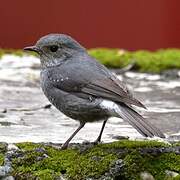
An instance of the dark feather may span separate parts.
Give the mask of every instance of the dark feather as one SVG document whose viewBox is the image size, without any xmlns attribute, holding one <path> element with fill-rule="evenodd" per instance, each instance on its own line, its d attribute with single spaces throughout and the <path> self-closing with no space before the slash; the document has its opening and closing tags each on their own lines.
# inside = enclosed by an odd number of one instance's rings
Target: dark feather
<svg viewBox="0 0 180 180">
<path fill-rule="evenodd" d="M 101 80 L 95 80 L 95 81 L 88 84 L 81 89 L 82 92 L 95 96 L 100 97 L 111 100 L 117 102 L 122 102 L 129 105 L 133 104 L 134 105 L 141 107 L 146 108 L 144 105 L 132 96 L 129 91 L 126 87 L 120 80 L 116 79 L 116 81 L 112 79 L 108 78 Z"/>
<path fill-rule="evenodd" d="M 120 114 L 119 115 L 130 124 L 141 134 L 146 137 L 151 137 L 155 136 L 163 138 L 165 138 L 164 134 L 158 129 L 145 119 L 139 114 L 134 110 L 131 108 L 127 106 L 122 104 L 123 105 L 119 105 L 120 110 Z"/>
</svg>

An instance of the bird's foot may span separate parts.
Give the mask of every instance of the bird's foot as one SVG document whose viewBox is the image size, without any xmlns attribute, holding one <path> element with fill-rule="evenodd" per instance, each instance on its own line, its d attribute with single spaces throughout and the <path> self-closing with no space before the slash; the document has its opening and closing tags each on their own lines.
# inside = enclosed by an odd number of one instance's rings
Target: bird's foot
<svg viewBox="0 0 180 180">
<path fill-rule="evenodd" d="M 97 138 L 93 143 L 93 145 L 97 145 L 101 143 L 101 139 Z"/>
<path fill-rule="evenodd" d="M 61 148 L 59 149 L 64 150 L 68 148 L 68 144 L 66 143 L 64 143 L 61 147 Z"/>
</svg>

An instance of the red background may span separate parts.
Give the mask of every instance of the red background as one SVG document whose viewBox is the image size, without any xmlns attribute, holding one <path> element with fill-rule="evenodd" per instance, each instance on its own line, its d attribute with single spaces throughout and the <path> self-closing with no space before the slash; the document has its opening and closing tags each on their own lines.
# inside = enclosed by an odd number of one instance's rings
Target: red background
<svg viewBox="0 0 180 180">
<path fill-rule="evenodd" d="M 87 48 L 98 47 L 117 47 L 131 50 L 140 49 L 148 49 L 153 50 L 161 48 L 174 47 L 180 47 L 180 0 L 88 0 L 50 0 L 7 0 L 5 1 L 1 1 L 0 10 L 0 47 L 5 48 L 21 48 L 27 45 L 33 44 L 37 39 L 43 35 L 54 32 L 69 34 L 76 39 Z"/>
</svg>

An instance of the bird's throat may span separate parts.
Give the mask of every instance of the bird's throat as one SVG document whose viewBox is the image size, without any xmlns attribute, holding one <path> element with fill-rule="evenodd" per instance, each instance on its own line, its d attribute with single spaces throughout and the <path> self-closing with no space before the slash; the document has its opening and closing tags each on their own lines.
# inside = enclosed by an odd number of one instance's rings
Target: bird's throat
<svg viewBox="0 0 180 180">
<path fill-rule="evenodd" d="M 61 64 L 67 60 L 67 58 L 65 57 L 61 57 L 63 58 L 53 59 L 47 59 L 49 60 L 42 59 L 40 58 L 41 63 L 43 70 L 45 68 L 57 66 L 61 65 Z"/>
</svg>

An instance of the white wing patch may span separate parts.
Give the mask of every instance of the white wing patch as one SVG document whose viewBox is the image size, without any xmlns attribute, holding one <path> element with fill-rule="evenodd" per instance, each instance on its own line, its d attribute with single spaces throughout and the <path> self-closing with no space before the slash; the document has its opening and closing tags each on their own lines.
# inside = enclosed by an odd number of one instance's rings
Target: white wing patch
<svg viewBox="0 0 180 180">
<path fill-rule="evenodd" d="M 108 111 L 112 116 L 119 117 L 120 113 L 120 111 L 121 111 L 119 107 L 115 102 L 108 100 L 103 100 L 100 104 L 101 108 Z"/>
</svg>

